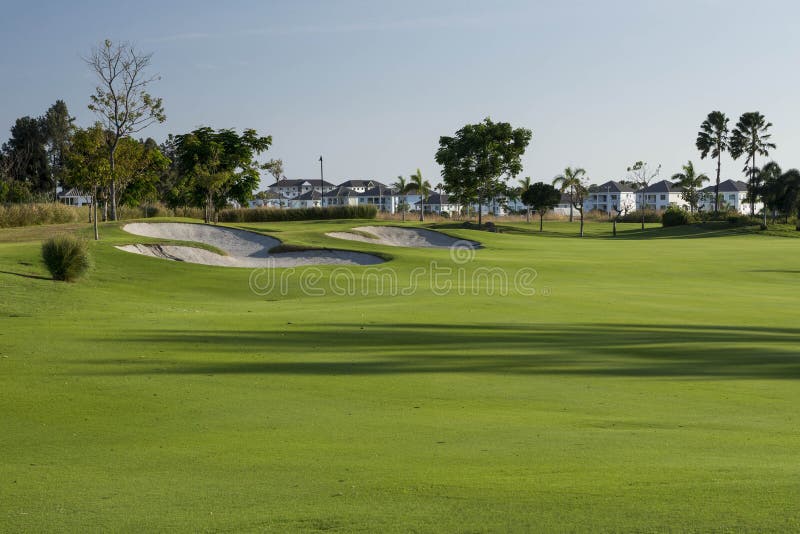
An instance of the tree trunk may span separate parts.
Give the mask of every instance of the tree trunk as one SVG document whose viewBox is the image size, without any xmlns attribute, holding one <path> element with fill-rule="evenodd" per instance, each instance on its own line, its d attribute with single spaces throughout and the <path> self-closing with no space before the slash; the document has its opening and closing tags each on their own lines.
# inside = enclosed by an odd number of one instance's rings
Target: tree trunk
<svg viewBox="0 0 800 534">
<path fill-rule="evenodd" d="M 541 210 L 540 212 L 540 232 L 543 232 L 543 216 L 544 214 Z"/>
<path fill-rule="evenodd" d="M 579 210 L 580 218 L 580 237 L 584 237 L 584 217 L 583 210 Z"/>
<path fill-rule="evenodd" d="M 572 197 L 572 193 L 570 193 L 570 205 L 569 222 L 572 223 L 573 221 L 573 210 Z"/>
<path fill-rule="evenodd" d="M 421 195 L 420 206 L 420 219 L 419 217 L 420 222 L 424 222 L 424 199 Z"/>
<path fill-rule="evenodd" d="M 716 215 L 719 211 L 719 190 L 721 170 L 721 150 L 718 155 L 717 168 L 716 183 L 715 188 L 715 192 L 714 209 Z"/>
<path fill-rule="evenodd" d="M 405 222 L 406 206 L 407 202 L 407 198 L 405 195 L 403 198 L 402 210 L 401 208 L 402 216 L 402 221 Z"/>
<path fill-rule="evenodd" d="M 98 224 L 97 219 L 97 192 L 98 188 L 95 186 L 94 190 L 93 205 L 94 216 L 93 217 L 93 225 L 95 240 L 99 240 Z"/>
<path fill-rule="evenodd" d="M 616 216 L 613 220 L 612 234 L 615 238 L 617 234 L 617 220 Z"/>
<path fill-rule="evenodd" d="M 478 199 L 478 226 L 480 227 L 482 224 L 482 199 L 480 196 Z"/>
<path fill-rule="evenodd" d="M 526 223 L 530 223 L 530 216 L 531 212 L 530 208 L 527 208 L 526 211 Z"/>
<path fill-rule="evenodd" d="M 752 165 L 750 175 L 750 210 L 750 214 L 752 218 L 755 214 L 755 166 L 756 159 L 755 152 L 753 152 L 751 161 Z"/>
<path fill-rule="evenodd" d="M 110 150 L 110 155 L 109 159 L 111 179 L 110 184 L 110 195 L 111 211 L 111 220 L 116 221 L 117 219 L 116 185 L 115 166 L 115 154 L 116 144 Z"/>
</svg>

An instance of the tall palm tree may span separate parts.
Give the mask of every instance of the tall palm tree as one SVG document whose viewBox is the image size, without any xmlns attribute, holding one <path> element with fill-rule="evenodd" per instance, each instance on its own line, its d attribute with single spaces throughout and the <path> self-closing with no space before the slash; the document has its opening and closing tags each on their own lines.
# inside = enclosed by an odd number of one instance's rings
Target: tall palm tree
<svg viewBox="0 0 800 534">
<path fill-rule="evenodd" d="M 401 205 L 400 205 L 402 216 L 402 221 L 405 221 L 405 217 L 407 208 L 407 195 L 409 184 L 404 176 L 398 176 L 396 181 L 391 186 L 396 189 L 401 196 Z"/>
<path fill-rule="evenodd" d="M 526 191 L 531 187 L 531 177 L 527 177 L 518 180 L 519 186 L 519 197 L 522 198 L 522 194 Z M 526 205 L 526 222 L 530 224 L 530 215 L 531 211 L 529 206 Z"/>
<path fill-rule="evenodd" d="M 704 182 L 709 180 L 708 176 L 704 174 L 697 174 L 691 161 L 688 161 L 687 164 L 682 166 L 683 172 L 674 174 L 671 179 L 686 190 L 682 194 L 682 198 L 689 203 L 691 212 L 694 212 L 700 199 L 698 190 L 703 186 Z"/>
<path fill-rule="evenodd" d="M 719 190 L 721 167 L 721 156 L 729 147 L 729 131 L 728 124 L 729 120 L 723 112 L 719 111 L 712 111 L 701 125 L 697 136 L 696 145 L 701 154 L 701 159 L 705 159 L 709 152 L 717 161 L 717 167 L 714 200 L 714 208 L 716 214 L 719 210 Z"/>
<path fill-rule="evenodd" d="M 553 181 L 553 186 L 557 187 L 562 193 L 568 193 L 570 200 L 570 214 L 569 221 L 573 223 L 573 208 L 575 196 L 577 188 L 582 187 L 582 177 L 585 177 L 586 171 L 582 168 L 574 169 L 568 166 L 564 171 L 564 173 L 555 177 Z"/>
<path fill-rule="evenodd" d="M 743 171 L 750 175 L 748 186 L 748 194 L 752 216 L 755 211 L 755 200 L 758 193 L 758 170 L 756 166 L 756 155 L 769 156 L 769 149 L 775 149 L 776 145 L 770 141 L 771 135 L 768 131 L 772 124 L 766 121 L 765 117 L 758 111 L 744 113 L 738 121 L 730 139 L 730 153 L 734 160 L 738 159 L 741 155 L 746 154 L 748 159 Z"/>
<path fill-rule="evenodd" d="M 415 173 L 410 176 L 410 185 L 417 190 L 420 196 L 420 221 L 424 221 L 424 206 L 431 190 L 431 186 L 429 182 L 423 178 L 420 169 L 418 168 Z"/>
</svg>

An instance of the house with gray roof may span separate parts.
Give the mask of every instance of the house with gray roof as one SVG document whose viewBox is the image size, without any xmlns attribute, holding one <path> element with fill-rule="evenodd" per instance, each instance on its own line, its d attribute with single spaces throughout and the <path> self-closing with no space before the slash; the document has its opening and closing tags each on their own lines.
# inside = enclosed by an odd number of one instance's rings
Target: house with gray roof
<svg viewBox="0 0 800 534">
<path fill-rule="evenodd" d="M 584 211 L 600 211 L 606 213 L 610 216 L 616 214 L 615 209 L 619 208 L 624 213 L 632 211 L 636 208 L 636 193 L 631 185 L 625 184 L 612 180 L 591 188 L 593 189 L 587 196 L 584 206 Z"/>
<path fill-rule="evenodd" d="M 748 198 L 748 184 L 744 181 L 728 179 L 720 182 L 719 188 L 720 204 L 720 209 L 723 210 L 731 209 L 744 214 L 750 214 L 750 204 Z M 713 184 L 701 190 L 701 200 L 699 205 L 703 211 L 713 211 L 714 207 L 714 197 L 715 187 Z M 755 213 L 760 212 L 763 208 L 763 202 L 755 202 Z"/>
</svg>

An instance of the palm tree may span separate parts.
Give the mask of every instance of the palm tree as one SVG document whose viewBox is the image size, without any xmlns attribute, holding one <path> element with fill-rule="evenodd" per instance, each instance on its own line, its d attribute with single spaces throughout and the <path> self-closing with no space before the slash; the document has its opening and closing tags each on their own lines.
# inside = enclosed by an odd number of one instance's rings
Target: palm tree
<svg viewBox="0 0 800 534">
<path fill-rule="evenodd" d="M 568 193 L 570 200 L 570 216 L 569 221 L 573 223 L 573 208 L 576 189 L 577 188 L 582 186 L 582 177 L 585 176 L 586 172 L 583 168 L 574 169 L 568 166 L 564 171 L 564 173 L 555 177 L 553 181 L 553 186 L 557 187 L 563 193 Z"/>
<path fill-rule="evenodd" d="M 519 197 L 522 198 L 522 194 L 526 191 L 531 187 L 531 177 L 526 177 L 517 181 L 520 183 L 519 190 Z M 530 224 L 530 212 L 531 214 L 530 206 L 526 206 L 526 222 Z"/>
<path fill-rule="evenodd" d="M 757 155 L 769 156 L 769 149 L 775 149 L 776 145 L 770 142 L 771 134 L 767 133 L 772 124 L 766 121 L 765 117 L 758 111 L 744 113 L 738 121 L 730 139 L 730 153 L 734 160 L 738 159 L 741 155 L 746 154 L 748 159 L 743 171 L 750 175 L 748 186 L 748 194 L 751 210 L 751 216 L 755 214 L 755 201 L 758 191 L 758 183 L 756 160 Z"/>
<path fill-rule="evenodd" d="M 721 156 L 729 147 L 729 133 L 728 124 L 729 120 L 723 112 L 719 111 L 712 111 L 701 125 L 696 142 L 696 146 L 701 154 L 701 159 L 705 159 L 709 152 L 717 161 L 717 166 L 715 190 L 714 194 L 715 202 L 714 210 L 716 214 L 719 210 L 719 190 L 721 167 Z"/>
<path fill-rule="evenodd" d="M 405 177 L 401 176 L 397 176 L 397 181 L 392 184 L 393 188 L 397 189 L 399 194 L 402 195 L 401 205 L 399 206 L 401 210 L 402 216 L 402 221 L 405 221 L 405 216 L 407 208 L 406 195 L 409 185 Z"/>
<path fill-rule="evenodd" d="M 699 199 L 699 194 L 698 190 L 703 186 L 703 183 L 709 180 L 708 176 L 704 174 L 697 174 L 691 161 L 688 161 L 686 165 L 682 166 L 683 173 L 677 173 L 672 176 L 672 180 L 676 182 L 686 190 L 682 194 L 682 199 L 689 203 L 692 214 L 697 207 Z"/>
<path fill-rule="evenodd" d="M 424 221 L 424 209 L 425 201 L 430 193 L 431 187 L 430 183 L 422 177 L 419 167 L 416 172 L 410 176 L 410 185 L 417 190 L 420 196 L 420 221 Z"/>
</svg>

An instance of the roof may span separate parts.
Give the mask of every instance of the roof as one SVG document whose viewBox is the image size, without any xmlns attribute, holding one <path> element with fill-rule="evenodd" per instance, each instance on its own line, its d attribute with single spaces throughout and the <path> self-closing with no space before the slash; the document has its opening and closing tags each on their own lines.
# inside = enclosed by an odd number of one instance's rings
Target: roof
<svg viewBox="0 0 800 534">
<path fill-rule="evenodd" d="M 299 187 L 303 185 L 313 186 L 315 187 L 319 186 L 322 181 L 325 187 L 335 187 L 335 185 L 331 183 L 326 181 L 301 179 L 282 179 L 271 185 L 270 184 L 269 188 L 278 187 Z"/>
<path fill-rule="evenodd" d="M 667 180 L 663 180 L 650 185 L 645 190 L 644 188 L 644 193 L 680 193 L 685 189 Z"/>
<path fill-rule="evenodd" d="M 82 192 L 76 188 L 70 188 L 69 190 L 63 191 L 57 194 L 59 198 L 74 197 L 89 197 L 90 194 Z"/>
<path fill-rule="evenodd" d="M 451 204 L 448 193 L 432 193 L 425 202 L 425 205 L 442 205 Z M 419 201 L 414 204 L 420 204 Z"/>
<path fill-rule="evenodd" d="M 736 180 L 736 181 L 728 179 L 729 180 L 722 181 L 719 186 L 719 193 L 742 192 L 746 192 L 748 188 L 747 183 L 742 181 Z M 701 190 L 706 193 L 714 193 L 715 189 L 715 185 L 711 185 Z"/>
<path fill-rule="evenodd" d="M 294 200 L 320 200 L 321 196 L 320 192 L 316 191 L 317 190 L 313 190 L 304 193 L 294 198 Z"/>
<path fill-rule="evenodd" d="M 376 180 L 348 180 L 339 185 L 341 186 L 352 188 L 364 188 L 369 187 L 380 186 L 387 187 L 381 183 Z"/>
<path fill-rule="evenodd" d="M 345 186 L 340 185 L 334 189 L 326 193 L 326 197 L 347 197 L 358 196 L 358 193 L 351 189 Z"/>
<path fill-rule="evenodd" d="M 632 192 L 635 190 L 631 186 L 626 184 L 622 184 L 613 180 L 611 180 L 597 186 L 597 193 L 613 193 Z"/>
<path fill-rule="evenodd" d="M 373 197 L 390 196 L 396 194 L 396 190 L 390 187 L 385 186 L 381 184 L 381 185 L 374 187 L 368 189 L 363 192 L 358 194 L 359 197 Z"/>
</svg>

